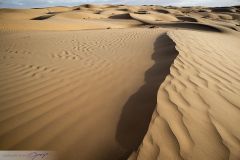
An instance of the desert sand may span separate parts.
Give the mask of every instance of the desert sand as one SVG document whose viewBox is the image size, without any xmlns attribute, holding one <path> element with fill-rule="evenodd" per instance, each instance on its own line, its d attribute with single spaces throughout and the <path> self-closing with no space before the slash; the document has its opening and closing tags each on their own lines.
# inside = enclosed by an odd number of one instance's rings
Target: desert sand
<svg viewBox="0 0 240 160">
<path fill-rule="evenodd" d="M 180 7 L 109 5 L 99 5 L 88 4 L 72 7 L 57 7 L 22 9 L 0 9 L 0 150 L 44 150 L 55 151 L 59 160 L 179 160 L 240 160 L 240 154 L 240 75 L 240 7 Z"/>
</svg>

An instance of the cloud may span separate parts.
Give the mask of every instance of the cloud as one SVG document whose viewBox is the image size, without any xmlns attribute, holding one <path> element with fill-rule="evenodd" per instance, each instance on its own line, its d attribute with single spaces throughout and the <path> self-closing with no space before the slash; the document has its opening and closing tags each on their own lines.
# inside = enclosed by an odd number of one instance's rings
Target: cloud
<svg viewBox="0 0 240 160">
<path fill-rule="evenodd" d="M 76 5 L 81 4 L 81 0 L 50 0 L 0 0 L 0 6 L 1 8 L 6 7 L 24 7 L 28 8 L 29 7 L 38 7 L 55 6 L 72 5 Z"/>
<path fill-rule="evenodd" d="M 240 0 L 216 0 L 218 1 L 214 0 L 190 0 L 186 1 L 184 0 L 180 0 L 176 2 L 175 1 L 175 5 L 182 6 L 196 6 L 194 5 L 203 6 L 231 6 L 238 5 L 240 4 Z"/>
<path fill-rule="evenodd" d="M 21 8 L 36 7 L 57 6 L 63 6 L 65 5 L 70 6 L 77 5 L 85 3 L 98 3 L 119 4 L 131 4 L 135 5 L 150 4 L 167 5 L 180 6 L 193 6 L 197 5 L 206 6 L 223 6 L 240 5 L 240 0 L 218 0 L 216 3 L 216 0 L 117 0 L 119 1 L 113 0 L 0 0 L 0 8 L 7 7 Z"/>
</svg>

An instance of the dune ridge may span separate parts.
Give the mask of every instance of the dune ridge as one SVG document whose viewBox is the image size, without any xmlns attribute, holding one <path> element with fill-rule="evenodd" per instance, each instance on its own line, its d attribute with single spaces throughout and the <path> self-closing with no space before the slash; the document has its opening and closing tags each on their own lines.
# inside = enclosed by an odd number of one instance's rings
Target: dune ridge
<svg viewBox="0 0 240 160">
<path fill-rule="evenodd" d="M 142 141 L 143 138 L 147 131 L 149 123 L 151 119 L 152 114 L 155 108 L 157 96 L 157 92 L 160 84 L 164 81 L 165 78 L 169 73 L 170 66 L 177 55 L 177 51 L 175 49 L 175 43 L 168 37 L 166 33 L 164 33 L 157 38 L 154 43 L 154 52 L 151 57 L 155 63 L 145 72 L 144 77 L 145 82 L 134 94 L 130 96 L 126 103 L 123 106 L 119 122 L 118 122 L 116 134 L 116 139 L 121 146 L 127 150 L 126 155 L 128 155 L 132 150 L 136 150 Z M 123 157 L 122 159 L 127 159 L 127 157 Z"/>
<path fill-rule="evenodd" d="M 175 43 L 179 54 L 170 68 L 170 74 L 162 84 L 158 92 L 157 101 L 157 107 L 154 113 L 147 133 L 138 151 L 130 156 L 130 160 L 135 159 L 139 160 L 148 159 L 207 159 L 211 160 L 216 159 L 226 159 L 236 160 L 240 158 L 240 145 L 239 141 L 240 129 L 237 125 L 240 119 L 239 114 L 240 83 L 239 74 L 237 71 L 239 68 L 238 44 L 240 43 L 239 35 L 235 36 L 227 34 L 197 32 L 191 31 L 171 31 L 167 33 Z M 233 42 L 230 45 L 223 45 L 229 41 Z"/>
</svg>

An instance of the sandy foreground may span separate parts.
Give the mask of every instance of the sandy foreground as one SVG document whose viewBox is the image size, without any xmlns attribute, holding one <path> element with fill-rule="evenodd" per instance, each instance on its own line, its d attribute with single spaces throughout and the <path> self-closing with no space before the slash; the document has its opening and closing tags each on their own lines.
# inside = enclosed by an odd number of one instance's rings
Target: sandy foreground
<svg viewBox="0 0 240 160">
<path fill-rule="evenodd" d="M 240 38 L 240 6 L 219 8 L 189 7 L 134 6 L 120 5 L 82 5 L 73 7 L 57 7 L 26 9 L 0 9 L 0 150 L 43 150 L 56 151 L 59 160 L 169 160 L 240 160 L 240 154 Z"/>
</svg>

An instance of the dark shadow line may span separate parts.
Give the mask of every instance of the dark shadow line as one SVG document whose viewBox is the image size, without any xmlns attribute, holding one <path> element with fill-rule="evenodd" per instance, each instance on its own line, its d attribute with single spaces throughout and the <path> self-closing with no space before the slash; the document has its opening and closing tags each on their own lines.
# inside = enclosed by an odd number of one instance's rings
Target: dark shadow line
<svg viewBox="0 0 240 160">
<path fill-rule="evenodd" d="M 139 88 L 139 90 L 131 96 L 129 98 L 123 107 L 121 114 L 120 119 L 118 123 L 115 137 L 117 141 L 123 149 L 124 153 L 120 159 L 127 159 L 130 153 L 137 149 L 141 143 L 148 129 L 149 124 L 154 110 L 157 103 L 157 94 L 159 87 L 166 77 L 170 72 L 170 67 L 176 57 L 178 53 L 175 48 L 175 44 L 169 37 L 166 33 L 157 38 L 154 44 L 154 53 L 152 54 L 152 58 L 155 62 L 155 64 L 145 72 L 145 84 Z"/>
<path fill-rule="evenodd" d="M 158 26 L 165 28 L 163 27 L 170 28 L 168 27 L 173 28 L 180 28 L 193 30 L 202 31 L 216 32 L 220 33 L 224 32 L 223 30 L 217 27 L 213 26 L 200 23 L 192 22 L 174 22 L 176 23 L 172 23 L 158 24 Z"/>
<path fill-rule="evenodd" d="M 30 20 L 45 20 L 55 15 L 50 15 L 52 14 L 48 15 L 45 15 L 33 18 Z"/>
<path fill-rule="evenodd" d="M 224 31 L 223 29 L 213 25 L 200 23 L 196 22 L 171 22 L 155 21 L 149 21 L 138 18 L 131 14 L 129 14 L 132 18 L 143 23 L 145 25 L 152 25 L 164 28 L 164 27 L 169 28 L 190 29 L 189 30 L 205 31 L 214 32 L 216 32 L 223 33 Z M 186 16 L 185 19 L 184 17 L 185 21 L 186 21 Z M 188 16 L 188 21 L 189 21 L 189 17 Z"/>
<path fill-rule="evenodd" d="M 125 14 L 120 14 L 111 16 L 108 18 L 113 19 L 132 19 L 132 17 L 127 13 L 123 13 Z"/>
</svg>

